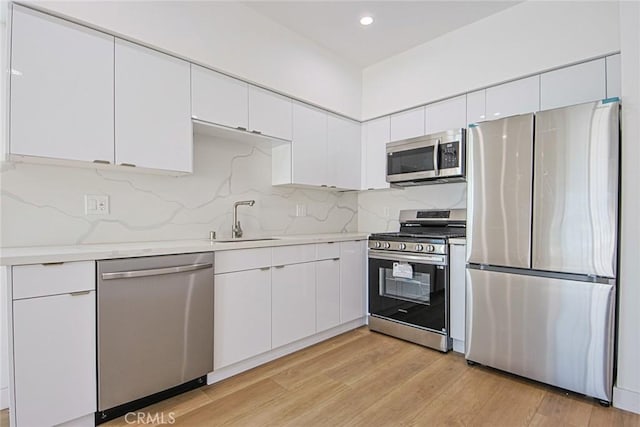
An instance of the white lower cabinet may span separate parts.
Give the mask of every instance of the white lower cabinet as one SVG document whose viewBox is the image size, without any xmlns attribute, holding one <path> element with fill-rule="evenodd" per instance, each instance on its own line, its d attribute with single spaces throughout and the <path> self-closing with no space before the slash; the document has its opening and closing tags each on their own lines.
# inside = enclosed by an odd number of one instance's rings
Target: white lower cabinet
<svg viewBox="0 0 640 427">
<path fill-rule="evenodd" d="M 340 324 L 340 258 L 320 261 L 316 262 L 316 331 L 319 332 L 332 328 Z"/>
<path fill-rule="evenodd" d="M 215 275 L 214 318 L 214 369 L 218 369 L 267 351 L 271 349 L 271 274 L 269 266 L 263 268 Z"/>
<path fill-rule="evenodd" d="M 222 251 L 216 252 L 215 277 L 214 350 L 214 371 L 228 367 L 232 370 L 251 365 L 257 366 L 269 350 L 277 350 L 278 355 L 301 348 L 299 341 L 341 326 L 354 320 L 361 319 L 366 315 L 366 286 L 365 282 L 366 254 L 366 241 L 347 241 L 338 243 L 307 244 L 276 247 Z M 247 270 L 240 271 L 242 262 L 249 266 Z M 268 257 L 271 264 L 265 266 Z"/>
<path fill-rule="evenodd" d="M 460 352 L 464 352 L 465 332 L 465 266 L 466 254 L 465 245 L 459 244 L 452 244 L 450 247 L 450 334 L 453 341 L 454 350 Z"/>
<path fill-rule="evenodd" d="M 350 242 L 341 242 L 340 247 L 340 319 L 342 323 L 364 317 L 366 314 L 366 287 L 365 283 L 367 259 L 366 258 L 366 241 L 354 241 Z"/>
<path fill-rule="evenodd" d="M 13 381 L 15 405 L 12 421 L 18 426 L 46 426 L 59 424 L 92 414 L 96 411 L 96 305 L 95 278 L 94 273 L 84 277 L 86 290 L 56 294 L 56 285 L 52 283 L 50 295 L 14 300 L 12 309 L 13 321 Z M 88 263 L 72 263 L 50 267 L 62 272 L 75 264 L 94 264 Z M 13 289 L 30 284 L 19 279 L 12 282 Z M 46 266 L 40 276 L 31 280 L 48 281 Z M 12 267 L 17 270 L 30 267 Z"/>
<path fill-rule="evenodd" d="M 274 267 L 272 271 L 272 346 L 275 348 L 314 334 L 316 330 L 316 289 L 315 262 L 280 266 Z"/>
</svg>

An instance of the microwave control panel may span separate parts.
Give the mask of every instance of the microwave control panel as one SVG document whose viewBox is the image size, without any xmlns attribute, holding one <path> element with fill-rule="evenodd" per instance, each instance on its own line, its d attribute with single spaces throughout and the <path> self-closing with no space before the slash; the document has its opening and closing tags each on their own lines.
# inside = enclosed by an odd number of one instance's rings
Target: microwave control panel
<svg viewBox="0 0 640 427">
<path fill-rule="evenodd" d="M 459 160 L 458 156 L 459 150 L 458 151 L 459 142 L 456 141 L 443 144 L 440 146 L 441 148 L 440 168 L 444 169 L 447 168 L 455 168 L 459 166 Z"/>
</svg>

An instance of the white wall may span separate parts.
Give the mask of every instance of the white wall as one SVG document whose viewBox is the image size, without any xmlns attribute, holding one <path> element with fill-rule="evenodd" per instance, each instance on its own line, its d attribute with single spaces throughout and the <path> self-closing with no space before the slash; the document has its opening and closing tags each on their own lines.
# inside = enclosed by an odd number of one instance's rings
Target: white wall
<svg viewBox="0 0 640 427">
<path fill-rule="evenodd" d="M 619 286 L 618 371 L 614 397 L 614 406 L 640 413 L 640 233 L 640 200 L 638 188 L 640 181 L 640 89 L 640 2 L 621 2 L 620 10 L 622 65 L 622 163 L 621 240 Z"/>
<path fill-rule="evenodd" d="M 348 116 L 354 118 L 361 118 L 361 70 L 307 39 L 266 18 L 238 2 L 200 1 L 121 1 L 28 1 L 27 3 L 77 20 L 186 58 Z"/>
<path fill-rule="evenodd" d="M 529 1 L 517 5 L 366 68 L 363 72 L 363 118 L 367 119 L 505 81 L 571 63 L 614 52 L 619 50 L 619 21 L 618 2 L 573 2 Z"/>
</svg>

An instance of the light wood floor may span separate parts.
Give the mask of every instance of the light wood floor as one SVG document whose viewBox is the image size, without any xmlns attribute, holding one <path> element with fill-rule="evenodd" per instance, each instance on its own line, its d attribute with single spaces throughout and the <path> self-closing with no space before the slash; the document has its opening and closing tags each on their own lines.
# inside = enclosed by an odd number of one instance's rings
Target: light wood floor
<svg viewBox="0 0 640 427">
<path fill-rule="evenodd" d="M 640 426 L 640 416 L 613 408 L 603 408 L 592 400 L 520 378 L 479 366 L 469 367 L 462 356 L 455 353 L 444 354 L 360 328 L 236 376 L 222 382 L 195 390 L 141 410 L 153 416 L 163 416 L 165 424 L 175 419 L 174 426 L 335 426 L 397 426 L 412 425 L 439 426 L 443 425 L 496 426 Z M 125 418 L 111 421 L 104 426 L 127 426 Z"/>
</svg>

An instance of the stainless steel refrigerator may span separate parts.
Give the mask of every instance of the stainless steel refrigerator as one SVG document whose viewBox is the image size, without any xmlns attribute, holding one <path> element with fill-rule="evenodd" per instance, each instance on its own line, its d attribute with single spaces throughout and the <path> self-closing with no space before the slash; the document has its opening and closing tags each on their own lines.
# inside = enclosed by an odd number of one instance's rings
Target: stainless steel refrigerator
<svg viewBox="0 0 640 427">
<path fill-rule="evenodd" d="M 612 401 L 615 286 L 617 254 L 619 134 L 619 101 L 605 100 L 476 124 L 470 128 L 468 177 L 467 270 L 467 303 L 466 359 L 596 398 L 606 405 Z"/>
</svg>

